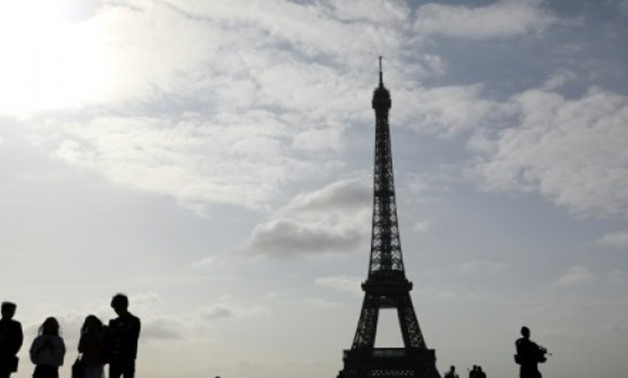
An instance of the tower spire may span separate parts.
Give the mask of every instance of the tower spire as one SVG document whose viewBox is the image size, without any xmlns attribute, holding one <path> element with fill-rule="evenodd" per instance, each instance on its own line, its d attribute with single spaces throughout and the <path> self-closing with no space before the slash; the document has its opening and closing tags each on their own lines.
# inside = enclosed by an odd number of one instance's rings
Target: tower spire
<svg viewBox="0 0 628 378">
<path fill-rule="evenodd" d="M 383 87 L 383 78 L 382 61 L 382 56 L 379 56 L 379 87 Z"/>
</svg>

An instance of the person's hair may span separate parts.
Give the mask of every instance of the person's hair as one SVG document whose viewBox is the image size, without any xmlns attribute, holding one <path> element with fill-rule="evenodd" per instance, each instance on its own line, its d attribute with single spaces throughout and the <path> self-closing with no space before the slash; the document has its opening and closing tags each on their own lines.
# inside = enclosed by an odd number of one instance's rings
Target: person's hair
<svg viewBox="0 0 628 378">
<path fill-rule="evenodd" d="M 56 318 L 52 317 L 48 317 L 39 328 L 38 333 L 40 335 L 54 335 L 59 336 L 60 332 L 60 328 L 59 323 Z"/>
<path fill-rule="evenodd" d="M 81 328 L 81 333 L 84 334 L 89 333 L 98 332 L 102 330 L 104 325 L 100 319 L 94 315 L 89 314 L 85 319 L 83 324 Z"/>
<path fill-rule="evenodd" d="M 125 294 L 119 293 L 113 296 L 111 303 L 111 306 L 115 308 L 116 307 L 120 306 L 121 307 L 128 308 L 129 303 L 128 298 Z"/>
</svg>

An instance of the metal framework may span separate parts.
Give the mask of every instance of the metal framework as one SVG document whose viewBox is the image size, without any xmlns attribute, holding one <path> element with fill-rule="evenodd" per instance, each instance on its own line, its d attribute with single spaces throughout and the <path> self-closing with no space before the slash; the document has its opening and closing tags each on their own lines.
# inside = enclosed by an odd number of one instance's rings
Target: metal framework
<svg viewBox="0 0 628 378">
<path fill-rule="evenodd" d="M 380 56 L 379 85 L 374 91 L 372 103 L 376 119 L 374 173 L 374 188 L 371 247 L 368 278 L 362 285 L 365 295 L 355 335 L 351 349 L 345 350 L 343 356 L 344 367 L 338 377 L 359 378 L 392 377 L 425 378 L 435 378 L 440 377 L 435 365 L 435 352 L 426 346 L 414 309 L 410 295 L 412 283 L 406 279 L 402 256 L 398 225 L 393 169 L 390 132 L 388 116 L 391 105 L 390 92 L 384 87 Z M 375 343 L 379 313 L 384 308 L 396 308 L 403 340 L 403 348 L 376 348 Z"/>
</svg>

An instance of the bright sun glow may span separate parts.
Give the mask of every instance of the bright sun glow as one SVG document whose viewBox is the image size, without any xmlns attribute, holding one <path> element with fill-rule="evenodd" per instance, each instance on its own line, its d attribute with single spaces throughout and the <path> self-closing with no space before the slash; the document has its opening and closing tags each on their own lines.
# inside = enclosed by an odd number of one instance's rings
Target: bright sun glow
<svg viewBox="0 0 628 378">
<path fill-rule="evenodd" d="M 74 0 L 0 0 L 0 47 L 1 51 L 0 68 L 0 113 L 21 116 L 27 116 L 44 111 L 62 109 L 68 109 L 95 102 L 105 89 L 108 60 L 103 39 L 103 33 L 98 28 L 98 23 L 88 27 L 86 23 L 68 21 L 67 13 Z"/>
</svg>

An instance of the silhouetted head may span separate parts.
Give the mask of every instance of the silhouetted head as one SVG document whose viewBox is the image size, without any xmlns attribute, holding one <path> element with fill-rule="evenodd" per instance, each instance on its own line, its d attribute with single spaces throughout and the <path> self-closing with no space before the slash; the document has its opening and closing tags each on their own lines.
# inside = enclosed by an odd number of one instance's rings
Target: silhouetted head
<svg viewBox="0 0 628 378">
<path fill-rule="evenodd" d="M 1 311 L 2 319 L 6 319 L 8 320 L 12 319 L 15 313 L 16 309 L 16 304 L 15 304 L 11 302 L 2 302 L 1 309 Z"/>
<path fill-rule="evenodd" d="M 85 319 L 83 325 L 81 329 L 81 333 L 97 332 L 102 330 L 103 326 L 102 322 L 99 318 L 94 315 L 88 315 Z"/>
<path fill-rule="evenodd" d="M 530 336 L 530 329 L 528 327 L 524 326 L 521 329 L 521 335 L 525 338 L 529 338 Z"/>
<path fill-rule="evenodd" d="M 455 366 L 453 365 L 450 366 L 450 371 L 453 372 L 455 371 Z"/>
<path fill-rule="evenodd" d="M 128 308 L 129 302 L 127 296 L 121 293 L 118 293 L 113 297 L 111 302 L 111 306 L 118 315 L 126 314 L 128 312 Z"/>
<path fill-rule="evenodd" d="M 39 330 L 39 334 L 42 335 L 59 335 L 60 327 L 58 321 L 53 317 L 48 317 L 40 327 Z"/>
</svg>

